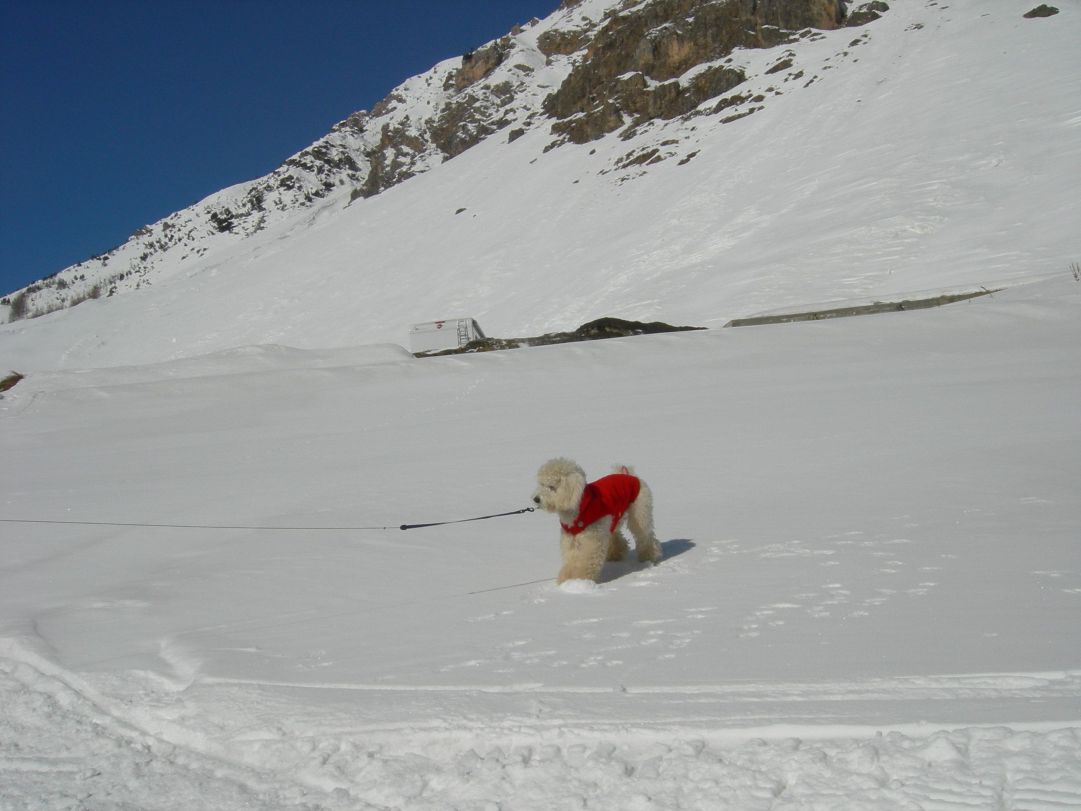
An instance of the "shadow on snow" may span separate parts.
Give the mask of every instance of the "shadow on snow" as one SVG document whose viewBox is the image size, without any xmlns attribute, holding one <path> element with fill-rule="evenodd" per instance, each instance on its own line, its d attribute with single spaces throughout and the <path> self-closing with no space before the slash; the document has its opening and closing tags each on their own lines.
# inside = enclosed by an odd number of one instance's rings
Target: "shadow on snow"
<svg viewBox="0 0 1081 811">
<path fill-rule="evenodd" d="M 630 560 L 605 563 L 598 582 L 603 583 L 612 582 L 639 571 L 649 568 L 654 565 L 663 566 L 665 562 L 689 551 L 697 545 L 689 539 L 674 539 L 661 543 L 663 555 L 662 559 L 658 564 L 638 563 L 632 551 Z"/>
</svg>

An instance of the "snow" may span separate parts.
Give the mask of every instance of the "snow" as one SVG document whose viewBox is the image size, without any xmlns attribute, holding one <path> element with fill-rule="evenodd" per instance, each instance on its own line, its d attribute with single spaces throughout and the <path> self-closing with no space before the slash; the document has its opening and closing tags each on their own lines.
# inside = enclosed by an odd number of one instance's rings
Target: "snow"
<svg viewBox="0 0 1081 811">
<path fill-rule="evenodd" d="M 898 0 L 874 26 L 798 43 L 796 65 L 821 79 L 732 124 L 672 122 L 638 138 L 544 151 L 545 133 L 485 144 L 384 194 L 225 246 L 152 287 L 0 328 L 1 365 L 27 374 L 0 403 L 0 809 L 902 809 L 1081 807 L 1081 509 L 1076 484 L 1081 478 L 1081 287 L 1067 267 L 1076 257 L 1077 116 L 1076 9 L 1031 22 L 1011 3 L 952 2 L 948 8 Z M 659 565 L 608 564 L 601 582 L 556 585 L 558 526 L 541 512 L 403 531 L 400 524 L 455 520 L 528 507 L 536 467 L 557 454 L 576 458 L 593 477 L 630 463 L 651 485 L 665 558 Z M 607 314 L 704 324 L 711 330 L 417 360 L 400 347 L 409 323 L 456 313 L 474 315 L 490 335 L 523 335 Z M 982 286 L 1006 289 L 944 308 L 797 324 L 719 329 L 731 317 L 819 302 L 856 301 Z M 700 154 L 682 168 L 670 159 L 633 178 L 600 169 L 679 128 Z M 738 55 L 773 65 L 776 51 Z"/>
<path fill-rule="evenodd" d="M 748 808 L 1053 807 L 1081 802 L 1081 688 L 1078 531 L 1080 284 L 1067 276 L 935 310 L 820 322 L 644 337 L 439 359 L 414 359 L 384 347 L 340 353 L 254 348 L 179 363 L 30 376 L 0 400 L 3 518 L 228 526 L 234 529 L 4 523 L 0 748 L 4 808 L 190 808 L 195 796 L 217 808 Z M 602 583 L 554 585 L 558 533 L 551 516 L 535 514 L 400 532 L 398 524 L 480 516 L 526 504 L 539 462 L 566 452 L 599 476 L 613 463 L 632 462 L 653 487 L 666 560 L 654 567 L 610 563 Z"/>
</svg>

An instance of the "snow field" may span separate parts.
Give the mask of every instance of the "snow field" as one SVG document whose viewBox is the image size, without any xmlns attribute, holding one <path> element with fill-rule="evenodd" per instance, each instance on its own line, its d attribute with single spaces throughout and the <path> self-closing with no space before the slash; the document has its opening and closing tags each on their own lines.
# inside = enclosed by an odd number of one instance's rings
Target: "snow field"
<svg viewBox="0 0 1081 811">
<path fill-rule="evenodd" d="M 158 365 L 30 376 L 0 399 L 3 517 L 233 526 L 224 530 L 5 523 L 0 595 L 4 713 L 0 722 L 0 808 L 182 808 L 247 808 L 1051 808 L 1077 805 L 1081 692 L 1076 482 L 1081 444 L 1074 413 L 1081 389 L 1076 354 L 1081 285 L 1067 276 L 935 310 L 813 323 L 659 336 L 417 361 L 388 346 L 315 353 L 266 346 Z M 657 493 L 657 526 L 667 557 L 658 567 L 610 564 L 601 583 L 554 587 L 557 533 L 550 516 L 537 514 L 422 530 L 315 530 L 468 517 L 526 504 L 540 460 L 571 453 L 595 476 L 612 463 L 633 463 Z M 270 533 L 239 526 L 297 527 Z"/>
<path fill-rule="evenodd" d="M 341 723 L 343 707 L 324 707 L 323 729 L 312 729 L 310 719 L 280 718 L 265 728 L 235 729 L 227 743 L 191 733 L 180 742 L 170 741 L 170 722 L 147 723 L 148 713 L 112 704 L 77 678 L 50 665 L 37 670 L 33 654 L 8 645 L 0 673 L 5 698 L 0 757 L 5 779 L 0 805 L 3 809 L 78 808 L 92 809 L 267 808 L 373 809 L 378 808 L 458 809 L 607 808 L 677 809 L 894 808 L 950 809 L 970 807 L 1044 809 L 1074 808 L 1081 797 L 1081 729 L 987 727 L 932 731 L 919 725 L 886 732 L 855 728 L 782 726 L 722 733 L 684 728 L 648 729 L 629 723 L 603 728 L 554 727 L 545 732 L 512 723 L 454 730 L 404 729 L 347 730 Z M 260 703 L 269 717 L 275 708 L 272 695 L 263 694 Z M 228 697 L 250 707 L 251 694 Z M 206 731 L 227 725 L 217 715 Z M 43 720 L 52 734 L 40 735 Z M 294 709 L 294 699 L 278 695 Z"/>
</svg>

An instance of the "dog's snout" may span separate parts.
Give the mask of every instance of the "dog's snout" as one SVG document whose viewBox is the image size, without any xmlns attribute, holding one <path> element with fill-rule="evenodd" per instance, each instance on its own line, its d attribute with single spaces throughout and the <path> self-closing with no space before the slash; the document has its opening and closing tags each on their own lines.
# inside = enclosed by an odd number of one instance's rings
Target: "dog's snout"
<svg viewBox="0 0 1081 811">
<path fill-rule="evenodd" d="M 538 505 L 541 503 L 540 497 L 538 496 L 534 496 L 533 498 L 533 502 Z"/>
</svg>

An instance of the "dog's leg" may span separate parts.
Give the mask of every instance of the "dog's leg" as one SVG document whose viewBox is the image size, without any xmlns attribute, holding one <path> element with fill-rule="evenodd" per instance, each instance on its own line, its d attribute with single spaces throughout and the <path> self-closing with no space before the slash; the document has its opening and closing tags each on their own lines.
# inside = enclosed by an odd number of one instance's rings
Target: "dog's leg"
<svg viewBox="0 0 1081 811">
<path fill-rule="evenodd" d="M 629 551 L 629 547 L 627 539 L 621 530 L 617 530 L 612 536 L 611 540 L 608 547 L 607 561 L 622 561 L 627 555 Z"/>
<path fill-rule="evenodd" d="M 609 542 L 608 533 L 597 529 L 593 526 L 588 528 L 577 536 L 570 536 L 564 533 L 561 539 L 561 547 L 563 554 L 563 564 L 557 579 L 557 584 L 574 579 L 585 579 L 597 582 L 606 557 Z"/>
<path fill-rule="evenodd" d="M 574 563 L 577 558 L 576 551 L 576 538 L 565 532 L 560 535 L 561 568 L 557 576 L 557 585 L 561 584 L 567 580 L 575 578 L 574 569 Z"/>
<path fill-rule="evenodd" d="M 556 580 L 557 586 L 569 580 L 578 579 L 582 579 L 581 575 L 569 563 L 565 563 L 561 568 Z"/>
<path fill-rule="evenodd" d="M 642 481 L 638 497 L 630 506 L 627 513 L 627 521 L 628 527 L 635 541 L 637 559 L 641 562 L 657 562 L 661 560 L 663 554 L 659 543 L 656 537 L 653 522 L 653 505 L 651 489 Z"/>
</svg>

